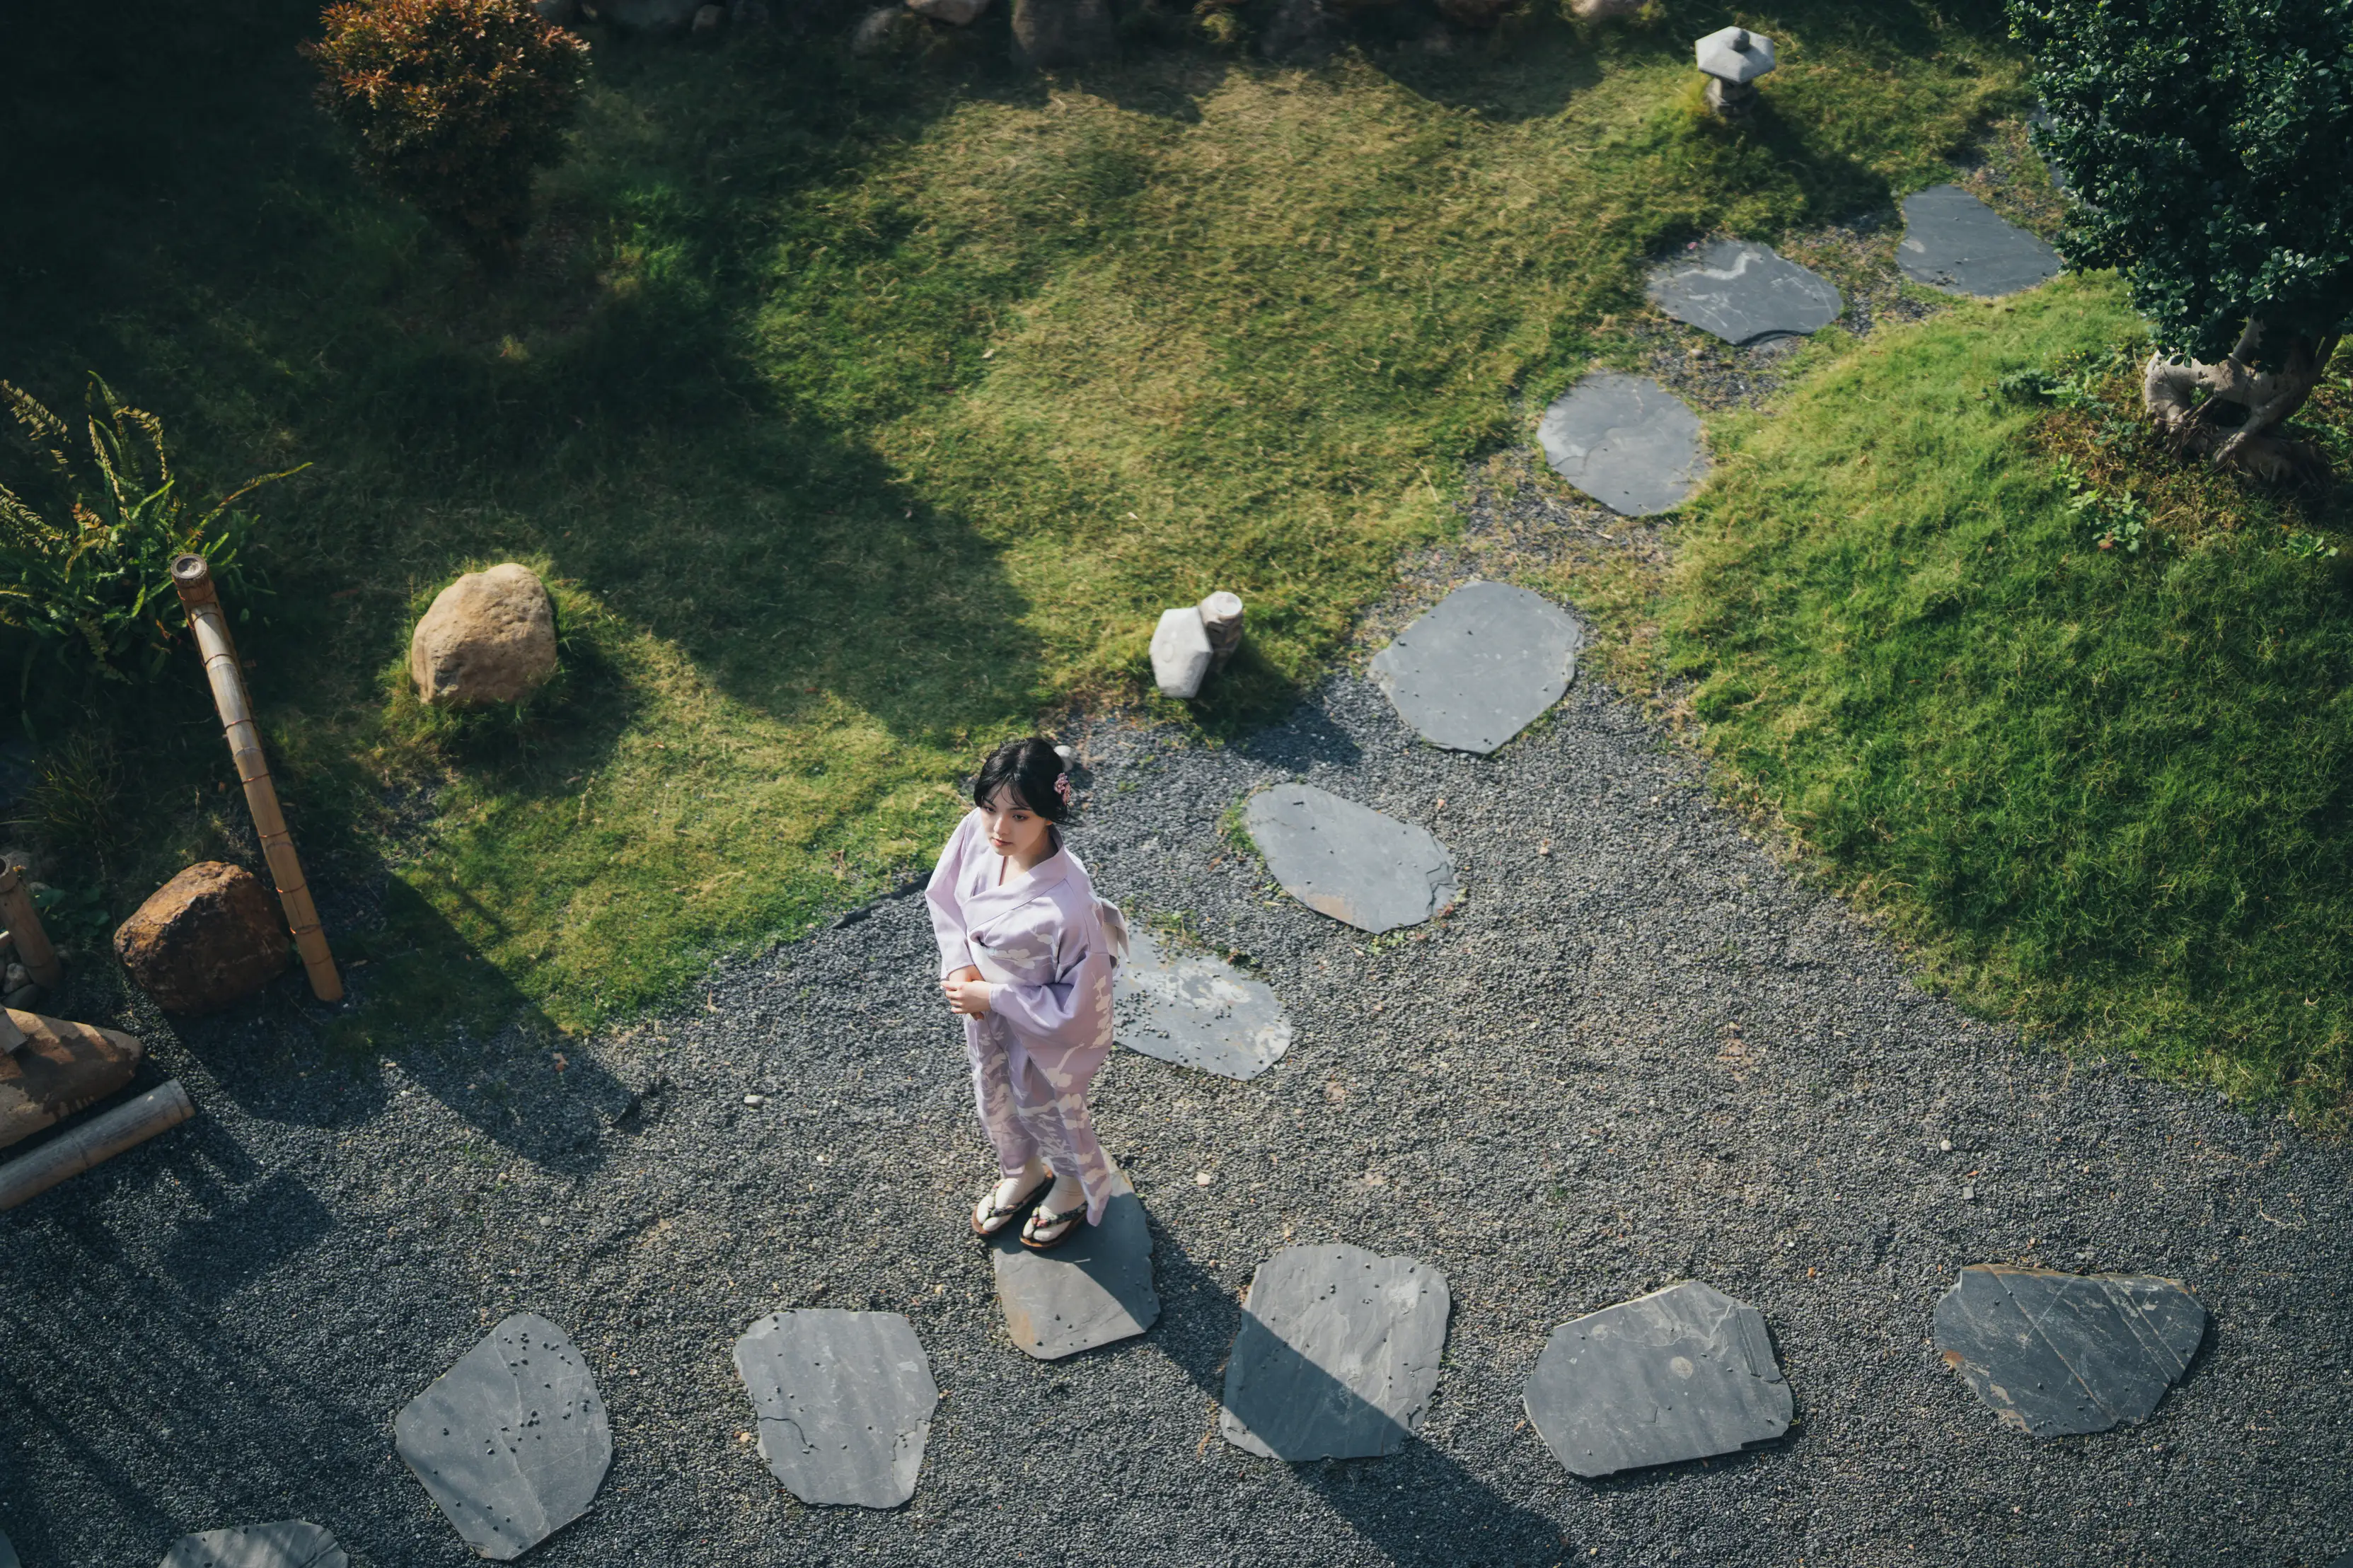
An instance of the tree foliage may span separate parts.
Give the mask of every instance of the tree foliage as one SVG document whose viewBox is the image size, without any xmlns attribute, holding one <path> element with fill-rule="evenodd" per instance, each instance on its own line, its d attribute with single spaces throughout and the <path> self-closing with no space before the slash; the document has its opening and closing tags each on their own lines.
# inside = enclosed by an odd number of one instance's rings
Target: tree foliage
<svg viewBox="0 0 2353 1568">
<path fill-rule="evenodd" d="M 20 449 L 33 459 L 14 488 L 0 483 L 0 625 L 31 634 L 36 656 L 46 647 L 65 664 L 118 681 L 153 677 L 164 668 L 175 633 L 164 612 L 177 601 L 169 569 L 177 554 L 199 552 L 232 597 L 246 586 L 237 560 L 252 522 L 232 504 L 259 486 L 287 475 L 264 475 L 202 510 L 189 502 L 169 464 L 161 421 L 153 414 L 122 404 L 102 379 L 91 376 L 81 441 L 68 423 L 19 388 L 0 381 L 0 396 L 16 420 Z"/>
<path fill-rule="evenodd" d="M 322 103 L 357 141 L 362 167 L 419 208 L 486 264 L 504 260 L 526 228 L 533 171 L 557 162 L 585 81 L 586 43 L 536 16 L 523 0 L 347 0 L 326 10 L 323 39 L 308 48 L 322 72 Z"/>
<path fill-rule="evenodd" d="M 2037 140 L 2080 199 L 2060 247 L 2073 266 L 2119 268 L 2167 349 L 2209 362 L 2227 355 L 2251 318 L 2269 324 L 2272 341 L 2324 339 L 2342 329 L 2353 300 L 2353 0 L 2010 0 L 2012 28 L 2033 53 L 2048 121 Z"/>
</svg>

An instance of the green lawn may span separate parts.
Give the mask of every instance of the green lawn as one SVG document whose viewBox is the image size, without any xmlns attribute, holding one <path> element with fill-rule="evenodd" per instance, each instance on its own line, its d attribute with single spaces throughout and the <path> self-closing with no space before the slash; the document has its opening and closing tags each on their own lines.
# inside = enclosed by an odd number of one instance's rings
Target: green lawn
<svg viewBox="0 0 2353 1568">
<path fill-rule="evenodd" d="M 0 374 L 69 405 L 87 367 L 166 417 L 186 467 L 217 484 L 302 460 L 314 466 L 265 497 L 269 625 L 241 635 L 306 852 L 393 876 L 384 928 L 334 933 L 386 979 L 357 1028 L 533 1008 L 567 1027 L 627 1012 L 674 989 L 715 954 L 795 934 L 925 856 L 957 812 L 955 785 L 983 745 L 1072 705 L 1139 699 L 1155 612 L 1222 585 L 1250 601 L 1253 649 L 1198 721 L 1219 734 L 1272 713 L 1329 659 L 1406 543 L 1445 529 L 1466 458 L 1525 437 L 1517 400 L 1549 396 L 1608 344 L 1604 321 L 1637 308 L 1645 254 L 1710 229 L 1764 236 L 1845 217 L 1945 175 L 1941 160 L 2018 100 L 2019 72 L 1992 5 L 1794 4 L 1756 12 L 1670 4 L 1656 26 L 1588 32 L 1546 14 L 1444 55 L 1407 44 L 1297 72 L 1165 37 L 1078 81 L 1026 79 L 1001 68 L 1002 16 L 939 59 L 866 64 L 782 36 L 714 52 L 598 37 L 590 102 L 518 279 L 486 288 L 408 213 L 360 185 L 307 96 L 308 4 L 240 0 L 198 9 L 133 0 L 103 13 L 19 6 L 0 27 L 16 121 L 0 203 Z M 45 681 L 34 712 L 45 741 L 94 727 L 115 752 L 120 830 L 69 860 L 120 910 L 222 837 L 225 763 L 190 682 L 142 700 Z M 504 558 L 537 563 L 559 585 L 567 673 L 533 710 L 453 727 L 418 713 L 397 678 L 410 616 L 456 570 Z M 1688 39 L 1736 17 L 1780 38 L 1784 62 L 1751 134 L 1729 134 L 1700 116 Z"/>
<path fill-rule="evenodd" d="M 2353 521 L 2342 498 L 2273 497 L 2180 464 L 2139 434 L 2130 361 L 2142 331 L 2114 279 L 2065 279 L 2008 304 L 1964 304 L 1917 325 L 1810 347 L 1815 368 L 1770 411 L 1718 426 L 1722 468 L 1688 521 L 1662 605 L 1661 673 L 1681 676 L 1729 795 L 1795 832 L 1837 884 L 1919 942 L 1962 994 L 2000 1014 L 2131 1048 L 2160 1071 L 2208 1079 L 2236 1096 L 2284 1093 L 2315 1123 L 2343 1126 L 2353 1098 L 2353 597 L 2347 589 Z M 2307 416 L 2346 459 L 2353 451 L 2353 354 Z M 2002 377 L 2038 368 L 2076 386 L 2065 407 L 2000 392 Z"/>
</svg>

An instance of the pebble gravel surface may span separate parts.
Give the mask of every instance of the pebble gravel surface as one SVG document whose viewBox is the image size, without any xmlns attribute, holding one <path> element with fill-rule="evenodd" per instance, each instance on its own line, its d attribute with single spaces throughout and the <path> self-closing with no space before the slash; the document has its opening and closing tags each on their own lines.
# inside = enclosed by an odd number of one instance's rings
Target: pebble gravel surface
<svg viewBox="0 0 2353 1568">
<path fill-rule="evenodd" d="M 299 1515 L 330 1526 L 363 1568 L 473 1561 L 392 1453 L 391 1415 L 506 1313 L 540 1311 L 572 1331 L 610 1406 L 616 1458 L 595 1508 L 531 1557 L 540 1564 L 1985 1564 L 2322 1565 L 2353 1543 L 2353 1156 L 2285 1125 L 2102 1061 L 2031 1047 L 1918 990 L 1884 942 L 1774 860 L 1709 801 L 1689 758 L 1589 676 L 1522 738 L 1485 759 L 1422 745 L 1363 679 L 1339 675 L 1281 725 L 1221 749 L 1109 721 L 1082 733 L 1081 855 L 1132 916 L 1245 963 L 1273 985 L 1299 1030 L 1282 1062 L 1240 1084 L 1120 1051 L 1098 1080 L 1098 1124 L 1151 1213 L 1164 1313 L 1149 1335 L 1050 1364 L 1010 1344 L 965 1212 L 990 1173 L 919 895 L 903 892 L 809 940 L 719 968 L 668 1016 L 568 1044 L 528 1028 L 338 1066 L 259 1013 L 177 1026 L 133 1016 L 203 1108 L 197 1121 L 0 1219 L 0 1525 L 33 1568 L 152 1563 L 184 1531 Z M 1348 1243 L 1441 1268 L 1455 1307 L 1426 1430 L 1394 1458 L 1294 1466 L 1249 1457 L 1218 1437 L 1216 1396 L 1251 1270 L 1284 1243 Z M 1739 1456 L 1588 1482 L 1565 1473 L 1522 1419 L 1520 1387 L 1556 1324 L 1686 1277 L 1761 1309 L 1797 1398 L 1789 1434 Z M 1930 1311 L 1961 1265 L 1989 1259 L 2173 1275 L 2191 1286 L 2215 1323 L 2190 1373 L 2144 1426 L 2041 1443 L 2004 1431 L 1929 1347 Z M 891 1512 L 799 1506 L 760 1464 L 729 1348 L 763 1314 L 808 1305 L 898 1310 L 913 1321 L 944 1394 L 913 1501 Z M 1450 916 L 1370 940 L 1283 897 L 1231 833 L 1229 808 L 1268 782 L 1296 777 L 1428 827 L 1452 849 L 1466 893 Z"/>
</svg>

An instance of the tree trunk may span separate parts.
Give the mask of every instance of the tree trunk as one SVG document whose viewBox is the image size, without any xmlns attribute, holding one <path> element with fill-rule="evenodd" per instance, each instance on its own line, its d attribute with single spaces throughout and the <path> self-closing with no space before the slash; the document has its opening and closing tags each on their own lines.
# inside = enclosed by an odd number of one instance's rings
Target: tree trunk
<svg viewBox="0 0 2353 1568">
<path fill-rule="evenodd" d="M 2212 363 L 2154 354 L 2145 369 L 2144 407 L 2160 431 L 2181 450 L 2273 482 L 2327 483 L 2331 467 L 2318 446 L 2273 434 L 2302 407 L 2318 381 L 2339 341 L 2335 333 L 2318 340 L 2285 331 L 2252 318 L 2229 356 Z"/>
</svg>

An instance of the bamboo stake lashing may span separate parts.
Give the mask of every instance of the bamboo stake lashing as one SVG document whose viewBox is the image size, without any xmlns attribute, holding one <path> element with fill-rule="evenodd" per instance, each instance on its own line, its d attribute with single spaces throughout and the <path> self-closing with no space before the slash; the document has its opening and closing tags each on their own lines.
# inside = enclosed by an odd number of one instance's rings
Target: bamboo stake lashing
<svg viewBox="0 0 2353 1568">
<path fill-rule="evenodd" d="M 4 921 L 18 956 L 35 983 L 48 988 L 57 987 L 62 977 L 62 966 L 39 919 L 38 912 L 18 866 L 0 866 L 0 921 Z"/>
<path fill-rule="evenodd" d="M 195 1109 L 180 1080 L 174 1079 L 79 1126 L 0 1168 L 0 1211 L 10 1209 L 76 1175 L 193 1117 Z"/>
<path fill-rule="evenodd" d="M 171 571 L 203 663 L 251 815 L 290 931 L 315 995 L 323 1002 L 341 1000 L 343 989 L 269 773 L 236 650 L 205 557 L 191 552 L 175 558 Z"/>
</svg>

